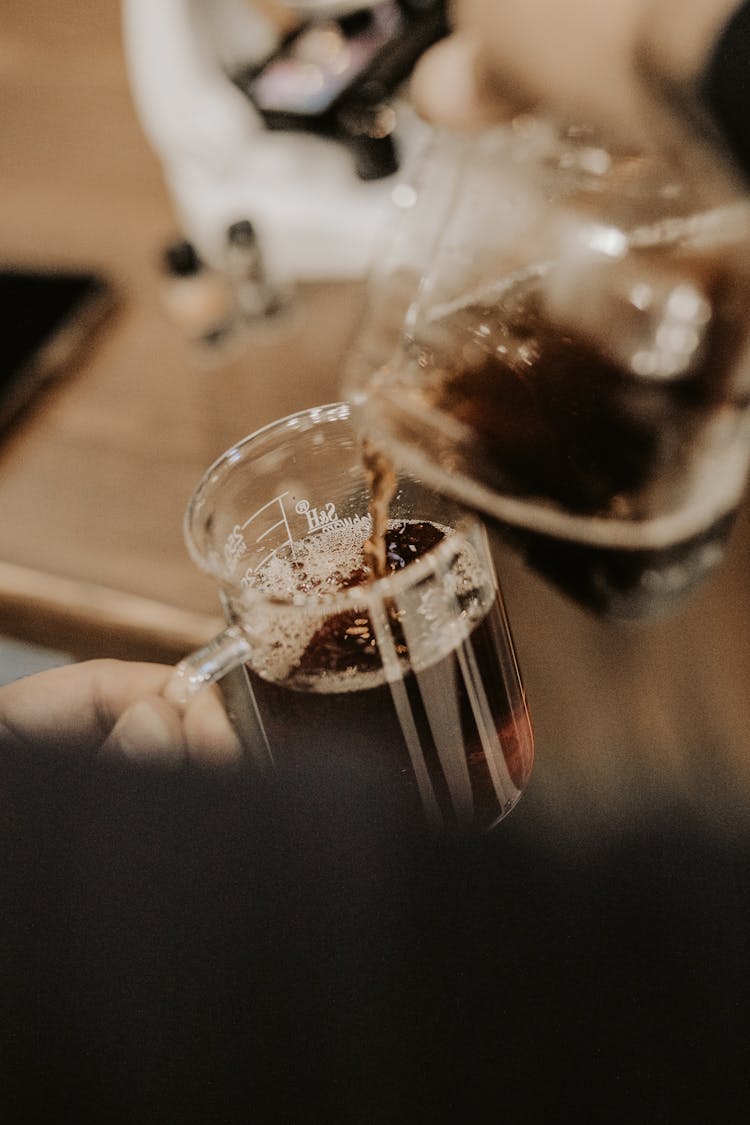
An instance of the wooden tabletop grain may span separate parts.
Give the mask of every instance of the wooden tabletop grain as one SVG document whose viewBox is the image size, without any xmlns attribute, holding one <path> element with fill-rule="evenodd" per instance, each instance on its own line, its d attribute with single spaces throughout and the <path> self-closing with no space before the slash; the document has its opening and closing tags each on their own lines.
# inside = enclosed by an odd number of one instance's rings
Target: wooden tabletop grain
<svg viewBox="0 0 750 1125">
<path fill-rule="evenodd" d="M 231 359 L 206 365 L 167 315 L 161 297 L 160 259 L 164 248 L 180 231 L 155 157 L 145 141 L 131 103 L 121 43 L 119 5 L 113 0 L 37 1 L 5 4 L 0 32 L 0 124 L 3 154 L 0 181 L 0 263 L 32 267 L 96 269 L 112 280 L 120 299 L 118 312 L 72 371 L 43 393 L 0 444 L 0 630 L 83 656 L 104 653 L 173 658 L 213 632 L 219 612 L 214 588 L 193 567 L 183 545 L 181 525 L 185 505 L 204 468 L 225 448 L 260 425 L 298 409 L 338 398 L 340 364 L 361 308 L 361 288 L 327 283 L 302 290 L 294 322 L 284 331 L 253 340 Z"/>
</svg>

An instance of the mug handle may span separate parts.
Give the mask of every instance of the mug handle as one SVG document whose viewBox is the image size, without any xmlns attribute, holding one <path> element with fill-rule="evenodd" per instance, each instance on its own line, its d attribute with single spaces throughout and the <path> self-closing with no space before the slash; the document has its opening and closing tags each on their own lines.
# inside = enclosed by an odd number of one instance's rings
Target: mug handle
<svg viewBox="0 0 750 1125">
<path fill-rule="evenodd" d="M 252 651 L 252 646 L 244 629 L 237 625 L 232 625 L 216 636 L 205 645 L 184 657 L 175 667 L 170 680 L 163 693 L 168 702 L 182 711 L 202 688 L 219 680 L 229 672 L 248 659 Z"/>
</svg>

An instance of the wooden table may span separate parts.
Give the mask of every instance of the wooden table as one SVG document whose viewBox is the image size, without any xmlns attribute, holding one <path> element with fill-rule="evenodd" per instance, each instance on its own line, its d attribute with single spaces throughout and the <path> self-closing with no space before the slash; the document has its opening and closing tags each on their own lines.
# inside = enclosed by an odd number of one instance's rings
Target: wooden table
<svg viewBox="0 0 750 1125">
<path fill-rule="evenodd" d="M 338 396 L 339 366 L 362 302 L 356 286 L 323 286 L 304 294 L 303 317 L 291 335 L 276 343 L 258 342 L 239 358 L 211 371 L 200 367 L 161 308 L 156 264 L 162 248 L 178 229 L 158 163 L 146 145 L 131 105 L 120 42 L 118 4 L 113 0 L 5 0 L 0 36 L 0 118 L 4 145 L 0 193 L 0 258 L 25 264 L 94 266 L 112 276 L 122 296 L 122 309 L 85 364 L 38 402 L 0 447 L 0 630 L 80 655 L 104 654 L 172 660 L 212 633 L 218 623 L 215 592 L 208 580 L 195 572 L 182 543 L 181 520 L 186 501 L 205 466 L 231 442 L 276 416 Z M 655 786 L 714 812 L 717 792 L 750 798 L 750 519 L 743 510 L 724 569 L 669 619 L 645 626 L 621 627 L 594 620 L 529 573 L 510 552 L 498 547 L 498 560 L 535 721 L 539 754 L 533 783 L 523 803 L 543 808 L 543 823 L 615 824 L 641 815 L 641 795 Z"/>
<path fill-rule="evenodd" d="M 102 654 L 171 660 L 211 634 L 218 623 L 216 592 L 188 560 L 180 524 L 186 502 L 204 468 L 226 447 L 257 427 L 294 410 L 338 398 L 340 363 L 362 304 L 360 287 L 325 284 L 302 291 L 297 319 L 278 339 L 261 338 L 232 360 L 206 367 L 165 313 L 160 297 L 160 254 L 179 229 L 161 178 L 161 169 L 143 137 L 131 103 L 120 39 L 119 7 L 115 0 L 38 0 L 5 4 L 0 39 L 0 96 L 3 148 L 0 182 L 0 259 L 3 263 L 99 269 L 115 283 L 122 305 L 86 360 L 35 403 L 0 445 L 0 630 L 83 657 Z"/>
</svg>

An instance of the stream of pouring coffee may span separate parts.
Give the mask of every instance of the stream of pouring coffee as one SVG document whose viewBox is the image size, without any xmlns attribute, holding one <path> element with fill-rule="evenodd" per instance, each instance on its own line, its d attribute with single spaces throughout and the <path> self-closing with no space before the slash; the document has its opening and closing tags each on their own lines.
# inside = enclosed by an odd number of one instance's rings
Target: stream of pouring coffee
<svg viewBox="0 0 750 1125">
<path fill-rule="evenodd" d="M 390 503 L 395 493 L 397 485 L 397 476 L 391 459 L 366 438 L 362 444 L 362 457 L 370 493 L 369 513 L 371 518 L 371 533 L 363 548 L 364 559 L 371 572 L 374 579 L 382 578 L 388 573 L 385 536 L 388 525 Z"/>
</svg>

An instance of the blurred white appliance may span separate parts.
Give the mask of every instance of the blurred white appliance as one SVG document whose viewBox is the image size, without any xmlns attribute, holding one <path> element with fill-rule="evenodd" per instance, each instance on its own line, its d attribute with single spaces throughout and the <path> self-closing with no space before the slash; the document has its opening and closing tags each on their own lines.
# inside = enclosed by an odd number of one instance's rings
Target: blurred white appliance
<svg viewBox="0 0 750 1125">
<path fill-rule="evenodd" d="M 255 228 L 269 275 L 277 280 L 350 279 L 367 273 L 379 235 L 393 203 L 411 198 L 404 185 L 430 131 L 402 96 L 403 83 L 399 75 L 440 31 L 442 3 L 429 0 L 383 0 L 327 6 L 317 1 L 278 6 L 278 0 L 123 0 L 124 41 L 133 97 L 144 130 L 160 160 L 183 230 L 206 262 L 221 270 L 228 228 L 239 220 L 249 220 Z"/>
</svg>

